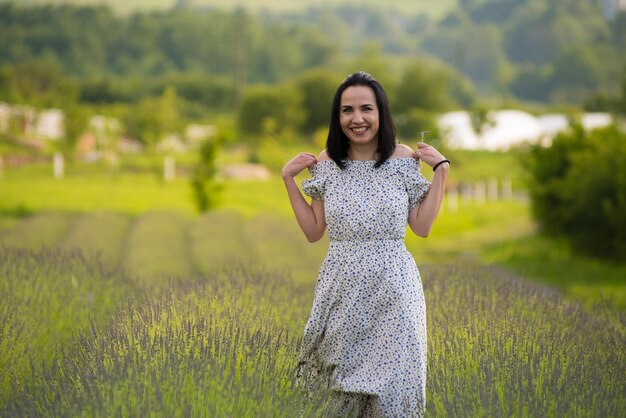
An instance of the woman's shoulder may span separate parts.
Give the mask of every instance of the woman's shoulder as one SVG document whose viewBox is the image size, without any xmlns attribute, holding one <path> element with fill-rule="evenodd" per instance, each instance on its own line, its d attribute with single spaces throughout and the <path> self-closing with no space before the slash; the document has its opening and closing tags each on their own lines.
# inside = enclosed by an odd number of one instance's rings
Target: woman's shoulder
<svg viewBox="0 0 626 418">
<path fill-rule="evenodd" d="M 313 174 L 319 176 L 324 176 L 329 174 L 333 171 L 333 167 L 336 164 L 331 164 L 333 161 L 327 153 L 326 148 L 319 153 L 316 159 L 317 159 L 316 163 L 309 167 L 309 171 Z"/>
<path fill-rule="evenodd" d="M 414 158 L 415 154 L 415 152 L 408 146 L 404 144 L 396 144 L 394 151 L 390 158 L 394 159 L 399 158 Z"/>
<path fill-rule="evenodd" d="M 420 163 L 416 158 L 415 151 L 408 146 L 403 144 L 397 144 L 392 155 L 388 160 L 389 164 L 389 167 L 393 167 L 393 170 L 397 170 L 400 174 L 411 176 L 419 171 Z"/>
<path fill-rule="evenodd" d="M 330 157 L 329 157 L 326 149 L 325 149 L 321 151 L 317 158 L 318 162 L 329 160 L 330 160 Z"/>
</svg>

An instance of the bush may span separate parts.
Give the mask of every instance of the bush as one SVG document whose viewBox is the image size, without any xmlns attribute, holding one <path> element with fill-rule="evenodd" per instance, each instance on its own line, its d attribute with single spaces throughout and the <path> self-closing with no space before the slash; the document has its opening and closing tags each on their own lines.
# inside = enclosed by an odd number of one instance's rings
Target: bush
<svg viewBox="0 0 626 418">
<path fill-rule="evenodd" d="M 302 96 L 299 91 L 291 86 L 284 85 L 277 87 L 261 85 L 251 87 L 245 92 L 242 103 L 238 112 L 238 126 L 241 132 L 245 134 L 256 135 L 262 134 L 267 120 L 273 120 L 279 130 L 283 130 L 296 129 L 300 127 L 304 119 L 304 114 L 300 110 L 302 106 Z"/>
<path fill-rule="evenodd" d="M 216 207 L 220 186 L 216 178 L 217 174 L 216 158 L 219 148 L 218 140 L 207 140 L 202 144 L 199 154 L 199 160 L 194 169 L 191 184 L 196 205 L 199 212 L 206 212 Z"/>
<path fill-rule="evenodd" d="M 428 132 L 424 136 L 424 141 L 432 145 L 437 146 L 441 145 L 438 140 L 432 140 L 438 137 L 438 129 L 436 123 L 435 113 L 430 111 L 418 108 L 411 108 L 406 113 L 398 114 L 395 121 L 397 133 L 400 138 L 410 144 L 414 148 L 417 142 L 421 140 L 421 132 Z"/>
<path fill-rule="evenodd" d="M 574 126 L 571 131 L 557 135 L 550 147 L 545 148 L 537 146 L 532 149 L 528 163 L 531 176 L 530 192 L 532 200 L 533 215 L 543 231 L 551 235 L 564 236 L 577 250 L 597 257 L 621 261 L 626 261 L 626 171 L 626 136 L 616 125 L 587 133 L 581 126 Z"/>
</svg>

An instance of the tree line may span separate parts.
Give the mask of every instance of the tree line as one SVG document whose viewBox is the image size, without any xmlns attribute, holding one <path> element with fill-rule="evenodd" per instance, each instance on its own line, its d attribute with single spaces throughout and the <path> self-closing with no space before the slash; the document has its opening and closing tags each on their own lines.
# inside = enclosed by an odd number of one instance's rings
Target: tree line
<svg viewBox="0 0 626 418">
<path fill-rule="evenodd" d="M 266 25 L 259 19 L 243 11 L 201 11 L 178 9 L 167 12 L 137 14 L 127 17 L 115 15 L 105 7 L 54 6 L 23 7 L 10 3 L 0 5 L 0 38 L 3 44 L 0 54 L 0 64 L 7 65 L 38 59 L 45 59 L 56 64 L 67 74 L 83 79 L 102 77 L 152 77 L 170 73 L 189 73 L 200 72 L 218 76 L 245 72 L 247 82 L 272 82 L 296 74 L 304 68 L 327 64 L 335 49 L 331 41 L 320 33 L 293 25 L 284 25 L 277 22 Z"/>
<path fill-rule="evenodd" d="M 404 15 L 382 7 L 340 6 L 332 8 L 313 8 L 304 13 L 253 15 L 243 10 L 227 11 L 179 7 L 166 12 L 139 13 L 129 16 L 117 16 L 105 7 L 47 6 L 25 7 L 9 3 L 0 5 L 0 64 L 4 69 L 36 60 L 80 81 L 80 96 L 83 101 L 130 101 L 147 92 L 162 92 L 163 84 L 177 82 L 177 92 L 207 103 L 224 103 L 229 106 L 240 97 L 245 85 L 257 83 L 279 83 L 314 67 L 341 68 L 348 58 L 356 56 L 373 44 L 393 65 L 414 59 L 437 58 L 467 77 L 482 94 L 502 98 L 551 103 L 586 104 L 596 110 L 609 110 L 615 104 L 613 95 L 625 73 L 623 52 L 626 48 L 626 12 L 621 12 L 611 20 L 605 19 L 597 0 L 562 0 L 554 3 L 537 0 L 460 0 L 457 8 L 437 22 L 427 15 Z"/>
<path fill-rule="evenodd" d="M 425 15 L 405 16 L 375 8 L 342 6 L 332 9 L 312 9 L 306 14 L 251 14 L 245 11 L 200 10 L 181 7 L 168 11 L 119 16 L 104 7 L 52 6 L 27 7 L 0 3 L 0 101 L 29 104 L 38 107 L 59 107 L 65 110 L 70 144 L 84 124 L 87 113 L 95 111 L 122 119 L 126 134 L 152 147 L 164 132 L 176 131 L 190 121 L 209 120 L 219 114 L 228 115 L 239 139 L 286 134 L 310 137 L 327 124 L 331 98 L 336 86 L 346 74 L 357 69 L 369 71 L 381 81 L 389 93 L 400 137 L 413 140 L 419 131 L 436 131 L 433 121 L 437 113 L 460 108 L 480 110 L 480 101 L 499 93 L 510 103 L 516 99 L 581 104 L 585 99 L 588 108 L 626 113 L 626 73 L 619 50 L 626 48 L 626 12 L 606 21 L 592 0 L 564 0 L 551 5 L 536 1 L 467 0 L 437 23 Z"/>
</svg>

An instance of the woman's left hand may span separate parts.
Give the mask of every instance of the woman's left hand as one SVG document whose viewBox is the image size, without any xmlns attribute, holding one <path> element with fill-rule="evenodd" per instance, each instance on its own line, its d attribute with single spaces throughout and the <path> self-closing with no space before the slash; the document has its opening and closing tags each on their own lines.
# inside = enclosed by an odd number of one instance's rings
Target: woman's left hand
<svg viewBox="0 0 626 418">
<path fill-rule="evenodd" d="M 415 158 L 423 161 L 428 165 L 432 167 L 436 164 L 445 159 L 443 155 L 433 147 L 423 142 L 418 142 L 417 147 L 415 154 Z"/>
</svg>

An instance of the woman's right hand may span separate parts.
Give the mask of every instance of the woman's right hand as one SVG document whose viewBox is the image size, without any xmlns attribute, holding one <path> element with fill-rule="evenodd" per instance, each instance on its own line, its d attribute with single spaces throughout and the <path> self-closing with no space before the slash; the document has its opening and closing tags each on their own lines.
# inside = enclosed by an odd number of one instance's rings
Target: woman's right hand
<svg viewBox="0 0 626 418">
<path fill-rule="evenodd" d="M 308 167 L 310 167 L 317 163 L 317 159 L 315 155 L 311 153 L 299 153 L 283 167 L 281 174 L 283 178 L 292 177 L 296 176 L 303 170 Z"/>
</svg>

